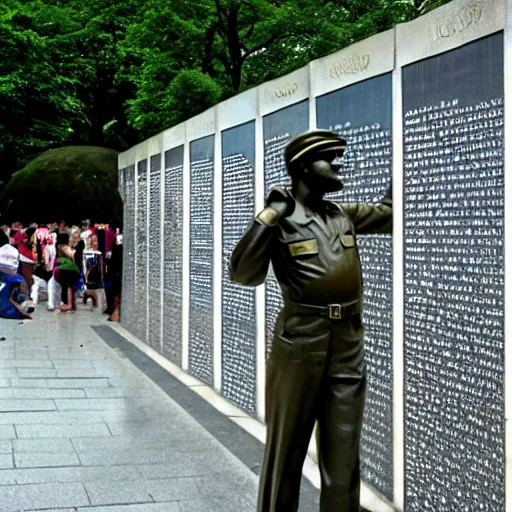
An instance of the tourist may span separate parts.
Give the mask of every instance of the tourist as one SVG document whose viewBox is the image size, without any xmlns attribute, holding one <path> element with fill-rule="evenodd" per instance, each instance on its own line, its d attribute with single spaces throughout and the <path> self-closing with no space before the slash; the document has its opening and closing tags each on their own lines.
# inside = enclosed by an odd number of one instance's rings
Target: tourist
<svg viewBox="0 0 512 512">
<path fill-rule="evenodd" d="M 79 276 L 79 267 L 75 261 L 76 249 L 70 246 L 70 236 L 66 233 L 59 233 L 57 237 L 57 258 L 54 273 L 54 277 L 61 287 L 61 300 L 63 305 L 59 307 L 60 312 L 76 311 L 75 287 Z"/>
</svg>

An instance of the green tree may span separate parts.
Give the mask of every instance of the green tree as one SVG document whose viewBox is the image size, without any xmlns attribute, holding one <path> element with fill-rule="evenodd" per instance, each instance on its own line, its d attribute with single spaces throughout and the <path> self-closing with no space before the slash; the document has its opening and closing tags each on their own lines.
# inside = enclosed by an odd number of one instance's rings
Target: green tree
<svg viewBox="0 0 512 512">
<path fill-rule="evenodd" d="M 209 76 L 197 69 L 180 71 L 165 87 L 151 93 L 155 83 L 151 81 L 143 82 L 139 91 L 138 98 L 127 103 L 132 105 L 133 125 L 143 133 L 154 133 L 162 130 L 162 126 L 171 126 L 181 123 L 190 117 L 200 113 L 219 102 L 222 95 L 222 88 Z M 160 109 L 156 112 L 152 104 L 155 100 L 159 102 Z M 147 87 L 152 90 L 147 91 Z"/>
<path fill-rule="evenodd" d="M 76 28 L 66 15 L 66 11 L 49 7 L 43 25 L 39 17 L 42 3 L 32 2 L 30 8 L 17 2 L 10 1 L 0 17 L 0 163 L 2 171 L 0 181 L 5 181 L 9 177 L 8 171 L 18 168 L 28 159 L 50 147 L 65 143 L 72 138 L 74 125 L 84 122 L 84 105 L 77 96 L 75 88 L 89 69 L 78 62 L 70 62 L 63 59 L 56 59 L 56 45 L 60 44 L 63 49 L 67 44 L 66 39 L 59 39 L 62 32 Z M 59 35 L 58 41 L 46 34 L 53 29 Z"/>
<path fill-rule="evenodd" d="M 122 150 L 163 129 L 192 116 L 241 91 L 295 70 L 313 59 L 321 57 L 401 22 L 407 21 L 442 4 L 448 0 L 182 0 L 176 3 L 165 0 L 121 0 L 114 2 L 93 0 L 2 0 L 0 7 L 0 188 L 13 172 L 47 149 L 69 144 L 104 146 Z"/>
<path fill-rule="evenodd" d="M 170 124 L 161 124 L 176 118 L 175 113 L 182 119 L 198 113 L 197 108 L 188 104 L 178 108 L 180 112 L 168 111 L 169 105 L 173 110 L 175 103 L 169 93 L 177 89 L 170 86 L 173 81 L 182 71 L 202 69 L 204 54 L 205 25 L 210 18 L 209 0 L 184 0 L 180 3 L 166 2 L 159 0 L 147 0 L 139 18 L 127 28 L 125 39 L 119 44 L 122 60 L 117 76 L 118 83 L 131 83 L 135 91 L 133 97 L 126 100 L 126 114 L 129 122 L 138 132 L 141 139 L 159 131 Z M 207 104 L 202 101 L 203 108 L 208 108 L 215 103 Z M 217 102 L 219 97 L 211 97 L 211 101 Z"/>
<path fill-rule="evenodd" d="M 122 45 L 125 57 L 130 63 L 121 74 L 125 80 L 132 81 L 136 89 L 135 98 L 127 102 L 129 121 L 145 138 L 169 125 L 172 120 L 188 118 L 213 105 L 217 94 L 202 97 L 200 84 L 206 83 L 204 77 L 200 78 L 198 86 L 190 92 L 186 102 L 181 94 L 179 102 L 171 97 L 182 92 L 170 85 L 182 70 L 200 70 L 214 80 L 221 89 L 221 99 L 225 99 L 241 91 L 290 72 L 307 64 L 310 60 L 322 57 L 379 32 L 392 28 L 396 24 L 408 21 L 449 0 L 265 0 L 183 0 L 178 4 L 153 0 L 147 0 L 142 17 L 130 26 Z"/>
<path fill-rule="evenodd" d="M 94 144 L 120 148 L 129 146 L 137 142 L 137 133 L 129 126 L 125 113 L 125 101 L 136 93 L 132 82 L 116 82 L 122 58 L 118 43 L 125 37 L 125 28 L 133 20 L 144 0 L 125 0 L 120 4 L 94 0 L 84 2 L 77 0 L 31 0 L 25 1 L 9 0 L 0 6 L 0 182 L 5 182 L 13 171 L 20 168 L 44 150 L 68 144 Z"/>
<path fill-rule="evenodd" d="M 123 0 L 119 2 L 106 2 L 102 0 L 68 0 L 61 2 L 73 9 L 74 15 L 81 28 L 75 35 L 75 53 L 86 61 L 91 72 L 77 89 L 78 96 L 86 106 L 85 114 L 88 121 L 81 125 L 74 140 L 76 142 L 120 148 L 132 145 L 137 140 L 137 134 L 128 124 L 125 113 L 125 101 L 135 94 L 135 87 L 130 81 L 119 79 L 119 71 L 123 63 L 123 55 L 119 44 L 125 39 L 127 27 L 136 20 L 140 9 L 144 6 L 146 0 Z"/>
</svg>

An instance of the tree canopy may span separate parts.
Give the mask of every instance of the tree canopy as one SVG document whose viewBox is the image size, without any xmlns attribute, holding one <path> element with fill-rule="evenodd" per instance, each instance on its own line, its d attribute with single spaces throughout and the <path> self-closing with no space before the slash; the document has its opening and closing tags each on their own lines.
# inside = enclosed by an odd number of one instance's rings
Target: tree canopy
<svg viewBox="0 0 512 512">
<path fill-rule="evenodd" d="M 371 35 L 416 17 L 449 0 L 181 0 L 177 2 L 166 0 L 87 0 L 2 0 L 0 7 L 0 188 L 6 184 L 12 174 L 44 151 L 66 145 L 91 145 L 123 150 L 143 139 L 184 120 L 241 91 L 297 69 L 311 60 L 326 55 Z"/>
</svg>

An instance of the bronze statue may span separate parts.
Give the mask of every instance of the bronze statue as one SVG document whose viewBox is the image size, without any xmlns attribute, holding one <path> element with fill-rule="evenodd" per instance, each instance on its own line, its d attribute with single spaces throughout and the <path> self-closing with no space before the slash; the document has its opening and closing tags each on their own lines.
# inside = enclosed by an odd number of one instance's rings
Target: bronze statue
<svg viewBox="0 0 512 512">
<path fill-rule="evenodd" d="M 270 192 L 266 207 L 251 223 L 232 253 L 230 267 L 232 280 L 243 285 L 256 287 L 264 282 L 271 261 L 282 291 L 285 305 L 277 318 L 271 352 L 267 363 L 266 404 L 267 439 L 260 483 L 258 512 L 297 512 L 302 469 L 315 422 L 318 422 L 318 454 L 322 485 L 320 500 L 320 512 L 359 512 L 360 486 L 359 450 L 366 382 L 361 304 L 362 282 L 360 261 L 356 240 L 356 234 L 390 233 L 392 229 L 391 186 L 381 204 L 339 204 L 322 199 L 324 194 L 341 190 L 343 185 L 339 177 L 346 141 L 328 130 L 315 130 L 296 137 L 286 146 L 285 159 L 292 182 L 292 191 L 277 187 Z"/>
</svg>

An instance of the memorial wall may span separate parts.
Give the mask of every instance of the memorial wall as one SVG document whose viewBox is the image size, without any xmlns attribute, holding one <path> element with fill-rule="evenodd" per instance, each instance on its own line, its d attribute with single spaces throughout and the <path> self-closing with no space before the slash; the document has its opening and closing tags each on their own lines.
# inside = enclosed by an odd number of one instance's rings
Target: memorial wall
<svg viewBox="0 0 512 512">
<path fill-rule="evenodd" d="M 182 263 L 183 229 L 183 169 L 184 145 L 165 151 L 164 198 L 163 215 L 164 223 L 162 240 L 163 246 L 163 301 L 165 308 L 163 319 L 162 354 L 175 363 L 181 364 L 182 356 L 182 318 L 183 314 L 182 303 L 182 295 L 183 267 Z M 172 332 L 172 336 L 167 334 Z"/>
<path fill-rule="evenodd" d="M 148 182 L 148 159 L 137 161 L 137 169 L 135 209 L 135 227 L 134 231 L 135 241 L 135 258 L 134 306 L 133 310 L 134 320 L 134 334 L 141 339 L 147 340 L 147 309 L 148 287 L 147 283 L 148 269 L 148 224 L 147 220 L 148 216 L 147 204 L 148 194 L 147 186 Z"/>
<path fill-rule="evenodd" d="M 256 323 L 255 289 L 238 286 L 231 281 L 229 273 L 229 260 L 234 247 L 245 231 L 249 222 L 254 215 L 255 161 L 255 122 L 250 122 L 222 132 L 222 182 L 223 186 L 222 205 L 222 260 L 223 268 L 222 291 L 222 389 L 223 395 L 251 414 L 256 414 Z"/>
<path fill-rule="evenodd" d="M 124 318 L 123 325 L 132 332 L 135 332 L 135 283 L 135 228 L 136 224 L 135 211 L 136 200 L 135 179 L 135 165 L 131 165 L 122 170 L 122 181 L 123 187 L 121 194 L 123 201 L 123 259 L 121 299 Z"/>
<path fill-rule="evenodd" d="M 371 510 L 386 510 L 386 503 L 406 511 L 512 511 L 512 496 L 506 502 L 506 468 L 512 441 L 506 443 L 507 396 L 512 397 L 506 367 L 504 294 L 505 158 L 506 99 L 504 73 L 512 29 L 505 30 L 507 0 L 455 0 L 425 16 L 313 62 L 300 70 L 237 96 L 176 127 L 171 128 L 119 156 L 120 189 L 124 202 L 124 257 L 121 323 L 128 331 L 162 355 L 214 389 L 249 415 L 263 422 L 265 363 L 282 297 L 271 268 L 262 288 L 245 288 L 231 282 L 228 267 L 231 252 L 273 186 L 289 184 L 282 151 L 291 138 L 314 127 L 335 130 L 348 140 L 343 173 L 344 190 L 328 198 L 342 203 L 379 202 L 394 179 L 395 227 L 393 235 L 358 235 L 364 282 L 363 314 L 368 382 L 361 455 L 362 477 L 372 493 Z"/>
<path fill-rule="evenodd" d="M 406 502 L 411 510 L 421 510 L 440 493 L 444 498 L 435 510 L 447 512 L 466 505 L 475 510 L 504 510 L 504 306 L 503 299 L 504 277 L 503 253 L 504 187 L 503 37 L 500 33 L 403 68 L 404 159 L 405 325 L 404 333 L 406 398 L 405 407 Z"/>
<path fill-rule="evenodd" d="M 214 221 L 213 214 L 214 208 L 213 197 L 214 175 L 214 135 L 190 142 L 190 299 L 189 322 L 189 372 L 200 379 L 209 384 L 213 384 L 213 302 L 214 298 L 213 285 L 213 243 Z"/>
<path fill-rule="evenodd" d="M 309 129 L 309 106 L 308 101 L 303 101 L 263 117 L 264 161 L 265 197 L 273 187 L 290 183 L 283 156 L 285 146 L 292 138 Z M 268 355 L 271 346 L 274 326 L 279 312 L 283 304 L 279 285 L 271 267 L 265 286 L 266 298 L 266 313 L 265 317 L 266 325 L 266 350 Z M 294 86 L 288 86 L 292 92 Z"/>
<path fill-rule="evenodd" d="M 368 381 L 362 447 L 362 470 L 367 480 L 379 491 L 391 500 L 393 499 L 393 443 L 392 420 L 393 405 L 392 384 L 392 235 L 363 235 L 358 237 L 362 265 L 364 290 L 363 305 L 363 321 L 366 327 L 365 344 L 365 354 L 368 371 Z M 392 76 L 388 73 L 324 95 L 316 99 L 317 127 L 336 131 L 348 141 L 343 174 L 344 189 L 329 199 L 345 203 L 368 202 L 380 202 L 391 182 L 392 164 Z"/>
<path fill-rule="evenodd" d="M 148 211 L 149 215 L 148 230 L 148 284 L 148 344 L 156 350 L 161 350 L 161 330 L 162 326 L 161 303 L 161 292 L 162 288 L 161 269 L 161 227 L 160 223 L 161 211 L 161 154 L 150 156 L 149 191 L 149 200 Z"/>
</svg>

